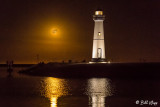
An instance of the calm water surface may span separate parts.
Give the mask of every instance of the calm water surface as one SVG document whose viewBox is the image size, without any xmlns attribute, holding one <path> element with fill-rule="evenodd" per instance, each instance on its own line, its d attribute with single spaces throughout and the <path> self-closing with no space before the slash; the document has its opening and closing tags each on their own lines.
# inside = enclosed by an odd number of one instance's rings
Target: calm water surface
<svg viewBox="0 0 160 107">
<path fill-rule="evenodd" d="M 141 107 L 151 106 L 155 106 L 160 107 L 160 80 L 148 79 L 118 79 L 100 78 L 78 79 L 66 79 L 50 77 L 37 77 L 29 76 L 16 73 L 21 69 L 25 68 L 14 68 L 14 72 L 10 75 L 6 72 L 6 68 L 0 67 L 0 107 L 136 107 L 143 106 Z"/>
</svg>

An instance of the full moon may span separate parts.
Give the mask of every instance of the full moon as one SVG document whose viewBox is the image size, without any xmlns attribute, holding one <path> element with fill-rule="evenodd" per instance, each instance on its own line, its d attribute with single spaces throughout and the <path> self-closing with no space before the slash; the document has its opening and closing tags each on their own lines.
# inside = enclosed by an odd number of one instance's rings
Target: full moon
<svg viewBox="0 0 160 107">
<path fill-rule="evenodd" d="M 58 33 L 57 32 L 57 29 L 53 29 L 52 32 L 54 34 Z"/>
<path fill-rule="evenodd" d="M 50 34 L 55 36 L 55 35 L 59 34 L 59 29 L 57 28 L 54 28 L 50 29 Z"/>
</svg>

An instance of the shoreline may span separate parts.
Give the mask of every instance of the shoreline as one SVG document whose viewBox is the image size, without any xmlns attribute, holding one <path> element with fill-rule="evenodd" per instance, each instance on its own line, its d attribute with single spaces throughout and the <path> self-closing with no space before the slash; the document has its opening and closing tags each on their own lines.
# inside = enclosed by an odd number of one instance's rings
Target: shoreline
<svg viewBox="0 0 160 107">
<path fill-rule="evenodd" d="M 70 64 L 66 63 L 49 63 L 47 64 L 42 64 L 34 65 L 24 70 L 19 71 L 19 73 L 21 73 L 34 76 L 47 76 L 51 77 L 70 78 L 86 78 L 95 77 L 99 78 L 103 77 L 114 78 L 151 78 L 151 79 L 160 77 L 160 63 L 114 63 L 108 64 L 110 63 L 104 64 L 97 64 L 79 63 L 74 63 Z"/>
<path fill-rule="evenodd" d="M 37 64 L 13 64 L 13 67 L 29 67 Z M 0 64 L 0 67 L 8 67 L 8 65 L 6 64 Z"/>
</svg>

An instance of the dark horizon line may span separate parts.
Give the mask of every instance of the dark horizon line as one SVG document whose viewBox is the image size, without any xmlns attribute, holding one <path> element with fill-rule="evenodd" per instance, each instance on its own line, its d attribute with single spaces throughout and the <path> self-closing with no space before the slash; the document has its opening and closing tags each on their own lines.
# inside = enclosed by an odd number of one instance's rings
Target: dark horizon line
<svg viewBox="0 0 160 107">
<path fill-rule="evenodd" d="M 41 63 L 32 63 L 28 64 L 30 63 L 26 63 L 20 64 L 21 63 L 19 63 L 13 64 L 13 67 L 22 66 L 29 66 L 39 64 Z M 129 64 L 136 63 L 160 63 L 160 61 L 156 61 L 158 62 L 109 62 L 112 63 L 123 63 L 126 64 L 124 63 L 128 64 L 131 63 Z M 90 63 L 87 61 L 85 62 L 71 62 L 71 64 L 76 63 Z M 43 64 L 54 63 L 59 63 L 59 64 L 64 62 L 47 62 L 49 63 L 45 63 Z M 8 65 L 3 63 L 1 65 L 0 63 L 0 67 L 3 67 Z M 65 62 L 64 64 L 69 64 L 69 62 Z M 107 61 L 106 60 L 106 62 L 107 62 Z"/>
</svg>

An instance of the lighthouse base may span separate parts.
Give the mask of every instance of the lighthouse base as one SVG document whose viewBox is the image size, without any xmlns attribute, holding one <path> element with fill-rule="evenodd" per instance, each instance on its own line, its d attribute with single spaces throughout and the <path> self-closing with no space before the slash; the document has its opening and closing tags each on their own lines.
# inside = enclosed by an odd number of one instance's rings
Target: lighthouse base
<svg viewBox="0 0 160 107">
<path fill-rule="evenodd" d="M 90 62 L 88 63 L 107 63 L 104 58 L 92 58 Z"/>
</svg>

